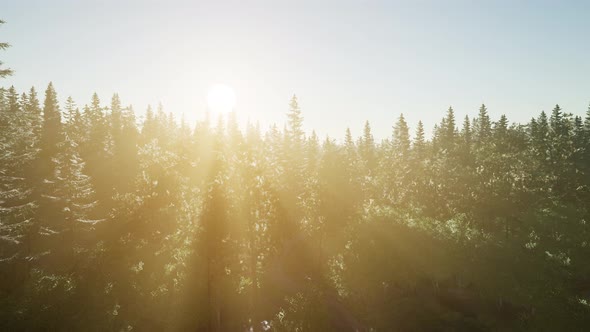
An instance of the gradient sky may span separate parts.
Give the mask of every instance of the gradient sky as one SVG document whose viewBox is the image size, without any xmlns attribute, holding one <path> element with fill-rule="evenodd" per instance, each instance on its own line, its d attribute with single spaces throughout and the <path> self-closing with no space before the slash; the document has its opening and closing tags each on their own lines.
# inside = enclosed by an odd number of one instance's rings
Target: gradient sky
<svg viewBox="0 0 590 332">
<path fill-rule="evenodd" d="M 15 75 L 0 81 L 1 86 L 13 85 L 21 91 L 35 85 L 41 92 L 52 80 L 62 103 L 69 94 L 81 105 L 88 103 L 93 92 L 97 92 L 106 106 L 114 92 L 118 92 L 125 104 L 132 104 L 141 116 L 148 105 L 162 102 L 166 111 L 186 114 L 191 121 L 204 116 L 208 86 L 218 82 L 232 86 L 237 92 L 237 111 L 241 119 L 250 118 L 264 126 L 284 122 L 290 96 L 297 93 L 308 130 L 316 129 L 319 134 L 342 138 L 347 126 L 358 136 L 366 119 L 370 121 L 377 138 L 389 136 L 395 119 L 403 112 L 412 128 L 420 118 L 430 130 L 451 104 L 458 116 L 475 115 L 480 104 L 485 102 L 494 120 L 504 113 L 513 121 L 524 122 L 543 110 L 550 111 L 557 102 L 568 112 L 583 115 L 590 101 L 590 1 L 214 1 L 12 1 L 3 2 L 0 18 L 8 22 L 0 28 L 0 39 L 14 45 L 0 55 L 7 66 L 15 70 Z"/>
</svg>

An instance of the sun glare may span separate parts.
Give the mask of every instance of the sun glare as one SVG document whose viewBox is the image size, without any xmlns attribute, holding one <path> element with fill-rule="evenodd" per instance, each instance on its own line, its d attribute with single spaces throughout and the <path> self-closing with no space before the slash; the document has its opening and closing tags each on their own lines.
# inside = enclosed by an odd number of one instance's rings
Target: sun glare
<svg viewBox="0 0 590 332">
<path fill-rule="evenodd" d="M 227 85 L 223 84 L 215 84 L 209 89 L 207 97 L 207 101 L 209 110 L 218 113 L 226 113 L 231 112 L 234 108 L 236 104 L 236 95 L 233 88 Z"/>
</svg>

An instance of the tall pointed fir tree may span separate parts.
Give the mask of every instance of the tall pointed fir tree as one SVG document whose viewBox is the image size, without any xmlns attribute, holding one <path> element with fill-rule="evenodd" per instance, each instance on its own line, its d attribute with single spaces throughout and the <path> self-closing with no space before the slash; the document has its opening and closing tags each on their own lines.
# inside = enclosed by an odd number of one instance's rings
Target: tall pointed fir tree
<svg viewBox="0 0 590 332">
<path fill-rule="evenodd" d="M 0 68 L 0 78 L 4 78 L 13 74 L 13 71 L 9 68 L 3 68 L 5 69 Z M 4 50 L 10 47 L 11 46 L 9 43 L 5 42 L 0 42 L 0 50 Z M 2 20 L 0 20 L 0 25 L 4 24 L 5 22 Z M 3 64 L 2 60 L 1 62 L 0 60 L 0 66 L 4 65 Z"/>
<path fill-rule="evenodd" d="M 449 106 L 449 108 L 440 128 L 441 132 L 441 147 L 448 152 L 452 152 L 454 150 L 456 142 L 457 131 L 454 112 L 453 108 Z"/>
<path fill-rule="evenodd" d="M 288 167 L 284 168 L 288 171 L 288 184 L 294 192 L 294 194 L 299 195 L 302 189 L 301 185 L 304 178 L 304 154 L 303 152 L 305 139 L 305 135 L 303 129 L 303 118 L 297 97 L 294 94 L 289 103 L 289 110 L 287 114 L 287 126 L 285 132 L 287 160 L 286 160 Z"/>
<path fill-rule="evenodd" d="M 368 174 L 373 174 L 376 168 L 377 164 L 377 157 L 375 148 L 375 143 L 374 138 L 371 132 L 369 121 L 365 121 L 363 131 L 363 135 L 360 137 L 358 145 L 359 154 Z"/>
<path fill-rule="evenodd" d="M 105 114 L 105 110 L 101 105 L 98 95 L 95 92 L 92 97 L 91 104 L 85 108 L 84 115 L 85 120 L 88 125 L 88 132 L 81 149 L 81 154 L 86 162 L 86 168 L 85 172 L 91 177 L 96 193 L 96 197 L 100 206 L 108 210 L 112 203 L 114 180 L 111 174 L 110 166 L 111 162 L 111 157 L 109 125 L 109 121 Z"/>
<path fill-rule="evenodd" d="M 424 158 L 425 154 L 426 145 L 425 134 L 423 123 L 422 121 L 419 121 L 417 125 L 416 131 L 413 143 L 413 152 L 417 159 L 421 161 Z"/>
<path fill-rule="evenodd" d="M 280 196 L 283 201 L 287 215 L 286 223 L 292 229 L 299 224 L 303 216 L 300 208 L 307 183 L 308 178 L 305 174 L 306 163 L 304 150 L 305 146 L 305 135 L 303 129 L 303 118 L 297 97 L 294 95 L 290 100 L 286 126 L 284 130 L 284 146 L 281 150 L 282 167 L 284 174 L 284 182 L 280 184 Z"/>
<path fill-rule="evenodd" d="M 123 107 L 118 94 L 114 94 L 111 101 L 110 126 L 110 136 L 112 139 L 112 168 L 114 172 L 112 174 L 115 192 L 120 193 L 125 193 L 131 190 L 138 167 L 138 134 L 135 122 L 135 116 L 132 107 Z"/>
<path fill-rule="evenodd" d="M 410 143 L 409 128 L 407 123 L 404 117 L 401 113 L 393 129 L 393 136 L 392 143 L 394 158 L 406 158 L 409 152 L 410 147 Z"/>
<path fill-rule="evenodd" d="M 37 224 L 35 217 L 35 210 L 38 204 L 37 194 L 36 190 L 40 184 L 36 176 L 38 155 L 38 132 L 33 125 L 41 121 L 34 118 L 39 116 L 38 102 L 33 94 L 32 105 L 36 103 L 37 109 L 32 108 L 28 97 L 18 100 L 15 89 L 11 88 L 7 91 L 0 87 L 0 152 L 0 275 L 2 279 L 0 292 L 10 298 L 20 289 L 20 285 L 28 279 L 31 264 L 30 253 L 30 233 L 35 230 L 33 226 Z M 0 307 L 0 311 L 5 309 Z"/>
<path fill-rule="evenodd" d="M 66 136 L 60 147 L 60 153 L 57 158 L 58 162 L 56 174 L 53 181 L 56 183 L 54 197 L 59 208 L 62 212 L 63 223 L 60 227 L 59 245 L 53 250 L 59 252 L 59 260 L 65 271 L 71 273 L 77 264 L 76 256 L 80 253 L 85 251 L 89 248 L 80 248 L 81 243 L 78 240 L 83 233 L 87 233 L 91 230 L 90 227 L 101 220 L 91 219 L 91 215 L 96 203 L 94 197 L 95 193 L 89 177 L 84 172 L 84 163 L 78 152 L 78 144 Z"/>
<path fill-rule="evenodd" d="M 410 142 L 409 128 L 402 113 L 393 127 L 393 131 L 392 140 L 388 148 L 387 157 L 384 163 L 385 169 L 384 168 L 386 190 L 388 199 L 395 204 L 401 203 L 406 192 L 408 179 L 407 172 L 410 166 L 409 160 Z"/>
<path fill-rule="evenodd" d="M 58 247 L 62 233 L 65 227 L 64 222 L 63 209 L 58 192 L 60 184 L 56 177 L 59 167 L 59 156 L 62 150 L 64 136 L 61 120 L 61 114 L 58 103 L 57 95 L 51 82 L 45 92 L 45 97 L 43 111 L 43 122 L 41 134 L 41 148 L 37 163 L 37 190 L 35 195 L 38 200 L 38 207 L 36 213 L 36 222 L 31 227 L 28 240 L 30 253 L 33 262 L 38 262 L 43 270 L 52 271 L 59 268 L 59 257 L 55 255 L 45 255 Z"/>
<path fill-rule="evenodd" d="M 491 135 L 491 121 L 487 111 L 486 107 L 483 103 L 479 109 L 478 117 L 475 121 L 475 124 L 473 129 L 474 133 L 476 146 L 479 147 L 486 145 Z"/>
</svg>

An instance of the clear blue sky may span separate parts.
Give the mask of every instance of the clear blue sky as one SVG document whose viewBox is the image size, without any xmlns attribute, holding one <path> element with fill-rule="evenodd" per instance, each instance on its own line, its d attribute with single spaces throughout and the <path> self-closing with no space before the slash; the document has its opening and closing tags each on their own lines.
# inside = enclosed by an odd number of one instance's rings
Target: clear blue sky
<svg viewBox="0 0 590 332">
<path fill-rule="evenodd" d="M 523 122 L 558 103 L 568 112 L 583 115 L 590 101 L 590 1 L 223 1 L 22 1 L 4 2 L 0 15 L 7 23 L 0 28 L 0 40 L 9 42 L 14 46 L 0 54 L 0 58 L 15 71 L 15 75 L 0 82 L 3 87 L 13 85 L 20 91 L 34 85 L 42 92 L 49 81 L 53 81 L 62 103 L 69 94 L 81 105 L 89 102 L 91 94 L 96 91 L 106 105 L 114 92 L 118 92 L 125 104 L 132 104 L 140 115 L 148 104 L 162 102 L 166 110 L 177 114 L 186 113 L 192 121 L 205 113 L 207 88 L 218 81 L 236 89 L 238 114 L 243 119 L 249 117 L 265 126 L 274 122 L 283 123 L 290 96 L 295 92 L 299 96 L 307 130 L 314 128 L 321 134 L 341 138 L 347 126 L 358 137 L 365 119 L 369 120 L 377 137 L 382 138 L 390 134 L 395 119 L 403 112 L 412 126 L 421 118 L 429 130 L 451 104 L 459 116 L 475 115 L 480 104 L 484 101 L 495 120 L 504 112 L 513 121 Z"/>
</svg>

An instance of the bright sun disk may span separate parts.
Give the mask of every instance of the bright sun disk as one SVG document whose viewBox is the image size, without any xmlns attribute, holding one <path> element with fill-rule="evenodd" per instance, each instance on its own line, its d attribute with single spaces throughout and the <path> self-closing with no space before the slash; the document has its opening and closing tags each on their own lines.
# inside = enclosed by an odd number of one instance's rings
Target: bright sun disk
<svg viewBox="0 0 590 332">
<path fill-rule="evenodd" d="M 231 112 L 234 108 L 236 104 L 236 95 L 233 88 L 227 85 L 223 84 L 215 84 L 210 88 L 208 92 L 207 99 L 209 110 L 214 112 L 221 113 L 226 113 Z"/>
</svg>

